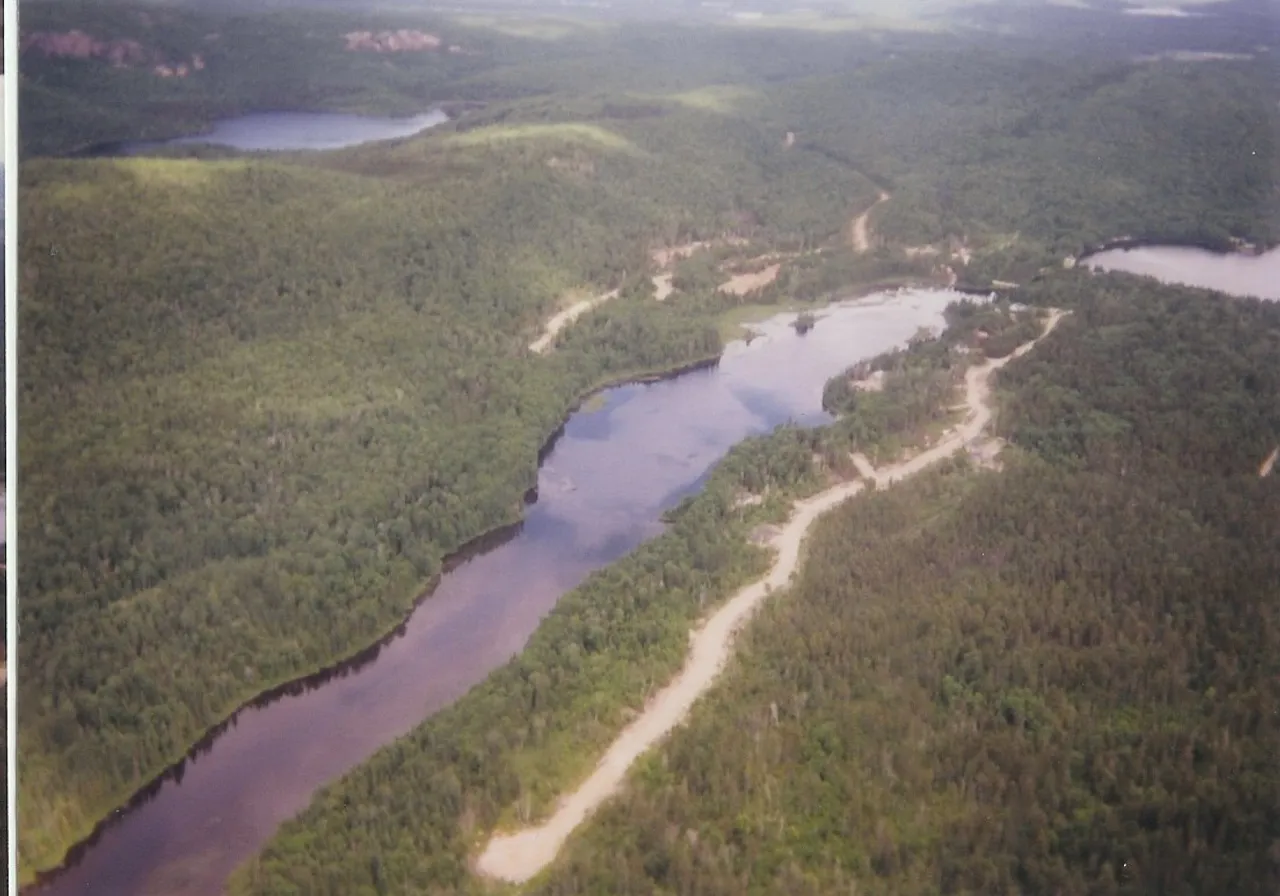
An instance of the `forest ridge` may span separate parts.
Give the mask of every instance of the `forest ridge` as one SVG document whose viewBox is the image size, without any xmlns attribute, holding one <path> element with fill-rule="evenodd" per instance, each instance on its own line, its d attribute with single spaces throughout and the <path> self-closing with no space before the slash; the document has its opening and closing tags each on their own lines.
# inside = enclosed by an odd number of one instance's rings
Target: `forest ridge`
<svg viewBox="0 0 1280 896">
<path fill-rule="evenodd" d="M 201 78 L 157 78 L 77 60 L 24 55 L 20 472 L 30 513 L 19 522 L 24 558 L 19 728 L 22 877 L 55 865 L 92 827 L 253 695 L 347 657 L 397 626 L 452 550 L 518 518 L 544 442 L 582 398 L 606 383 L 713 359 L 742 316 L 887 284 L 1011 281 L 1027 304 L 1082 307 L 1047 358 L 1010 368 L 1040 377 L 1010 390 L 1002 428 L 1020 451 L 999 483 L 961 471 L 842 513 L 819 532 L 865 529 L 864 515 L 933 513 L 926 528 L 875 540 L 885 570 L 916 561 L 919 538 L 1029 558 L 1001 585 L 980 564 L 965 574 L 999 606 L 957 630 L 926 612 L 954 600 L 939 569 L 921 570 L 920 601 L 903 603 L 881 637 L 930 628 L 939 640 L 901 714 L 944 685 L 985 732 L 984 707 L 1046 703 L 1057 750 L 1118 736 L 1115 705 L 1093 730 L 1068 725 L 1099 698 L 1075 672 L 1044 680 L 955 659 L 961 641 L 986 656 L 997 617 L 1024 632 L 1020 670 L 1052 649 L 1021 621 L 1047 560 L 1016 537 L 1064 525 L 1032 483 L 1056 483 L 1045 494 L 1128 494 L 1172 469 L 1195 468 L 1185 491 L 1156 490 L 1145 507 L 1179 545 L 1181 512 L 1223 487 L 1231 497 L 1195 523 L 1254 576 L 1204 588 L 1234 608 L 1218 629 L 1176 628 L 1187 652 L 1236 651 L 1238 667 L 1196 666 L 1192 681 L 1243 687 L 1259 703 L 1226 707 L 1238 751 L 1170 773 L 1150 816 L 1097 781 L 1035 800 L 1044 842 L 982 827 L 974 807 L 1006 791 L 947 792 L 946 829 L 891 817 L 879 853 L 825 860 L 812 845 L 874 817 L 892 786 L 814 836 L 780 845 L 767 835 L 790 808 L 704 805 L 712 830 L 747 812 L 728 859 L 638 841 L 687 811 L 677 799 L 631 806 L 645 822 L 626 834 L 605 821 L 586 836 L 615 838 L 637 862 L 603 869 L 571 849 L 560 889 L 614 873 L 678 891 L 700 875 L 726 890 L 750 868 L 782 888 L 829 883 L 856 865 L 908 890 L 926 878 L 951 832 L 1031 861 L 1043 886 L 1098 887 L 1105 863 L 1120 886 L 1138 886 L 1089 851 L 1132 819 L 1152 835 L 1119 837 L 1144 864 L 1229 887 L 1267 879 L 1264 840 L 1277 837 L 1274 815 L 1220 776 L 1247 768 L 1264 796 L 1275 776 L 1260 750 L 1274 733 L 1247 714 L 1270 705 L 1260 643 L 1236 644 L 1246 631 L 1267 635 L 1265 559 L 1245 557 L 1270 530 L 1223 530 L 1230 511 L 1261 519 L 1270 484 L 1230 479 L 1276 444 L 1273 311 L 1219 298 L 1064 271 L 1062 261 L 1119 235 L 1225 247 L 1241 240 L 1270 246 L 1280 233 L 1273 61 L 1264 56 L 1207 62 L 1143 61 L 1115 34 L 1084 51 L 1077 31 L 954 34 L 569 24 L 560 35 L 504 22 L 375 14 L 376 23 L 425 29 L 475 53 L 406 53 L 385 65 L 343 50 L 342 35 L 373 20 L 347 12 L 237 14 L 58 1 L 24 13 L 24 30 L 82 29 L 186 53 L 203 41 Z M 664 535 L 566 597 L 519 662 L 328 790 L 236 880 L 238 891 L 376 892 L 413 886 L 467 891 L 465 820 L 508 818 L 525 793 L 536 807 L 577 771 L 548 759 L 554 747 L 598 748 L 642 694 L 639 683 L 678 667 L 695 584 L 713 601 L 759 573 L 763 560 L 724 511 L 734 488 L 803 489 L 825 444 L 892 453 L 933 423 L 952 387 L 950 354 L 930 347 L 880 361 L 901 373 L 883 393 L 855 394 L 835 379 L 823 398 L 841 420 L 816 436 L 788 430 L 736 450 Z M 249 156 L 199 147 L 128 159 L 57 158 L 92 143 L 196 132 L 221 115 L 264 107 L 407 113 L 433 102 L 469 104 L 449 123 L 411 139 L 321 154 Z M 954 756 L 920 752 L 905 786 L 926 803 L 949 770 L 1047 761 L 1034 737 L 993 758 L 991 740 L 956 741 Z M 1058 612 L 1091 607 L 1090 645 L 1126 617 L 1083 585 L 1102 557 L 1062 558 Z M 851 639 L 862 617 L 831 609 L 853 568 L 827 556 L 796 591 Z M 758 758 L 763 781 L 779 767 L 866 762 L 873 747 L 845 732 L 816 754 L 793 744 Z M 1106 573 L 1134 597 L 1134 617 L 1154 626 L 1155 536 L 1128 549 L 1138 566 Z M 1191 787 L 1203 807 L 1249 805 L 1238 856 L 1196 865 L 1196 842 L 1218 856 L 1230 830 L 1179 801 Z M 1134 696 L 1167 707 L 1172 741 L 1196 752 L 1189 695 L 1135 684 Z M 618 292 L 565 329 L 543 356 L 528 351 L 567 296 Z M 342 798 L 385 808 L 359 851 L 333 848 L 349 831 Z M 671 296 L 654 301 L 655 248 L 708 243 L 670 269 Z M 588 736 L 575 721 L 572 695 L 594 681 L 608 710 Z M 960 861 L 955 879 L 977 889 L 1029 872 L 993 859 L 994 869 Z M 746 297 L 721 288 L 731 276 L 776 255 L 777 277 Z M 608 630 L 613 653 L 561 658 L 554 640 Z M 1009 521 L 964 540 L 964 519 L 991 518 L 990 489 L 1011 489 Z M 663 634 L 630 641 L 631 610 L 605 611 L 626 590 Z M 385 789 L 390 779 L 418 781 L 439 797 L 425 808 Z M 851 240 L 851 222 L 884 192 L 864 247 Z M 719 698 L 667 752 L 732 710 Z M 1137 745 L 1125 760 L 1161 769 L 1166 746 Z M 1192 396 L 1223 395 L 1198 416 L 1169 409 Z M 1207 557 L 1184 567 L 1188 583 L 1216 575 Z M 1202 39 L 1229 48 L 1237 32 L 1211 24 Z M 831 655 L 831 677 L 853 680 L 848 657 Z M 1200 620 L 1206 604 L 1189 589 L 1181 612 Z M 482 775 L 459 764 L 483 740 Z M 1116 308 L 1130 295 L 1147 318 L 1127 319 Z M 1119 354 L 1138 367 L 1108 385 Z M 533 724 L 527 688 L 547 697 Z M 837 717 L 850 696 L 836 687 L 829 710 Z M 1187 863 L 1173 860 L 1176 823 Z"/>
</svg>

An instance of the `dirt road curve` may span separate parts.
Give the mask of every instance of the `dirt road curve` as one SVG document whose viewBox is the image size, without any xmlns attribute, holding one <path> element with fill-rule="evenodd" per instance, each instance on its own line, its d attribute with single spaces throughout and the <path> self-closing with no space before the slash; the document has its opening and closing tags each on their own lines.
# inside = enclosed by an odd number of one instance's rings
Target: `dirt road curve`
<svg viewBox="0 0 1280 896">
<path fill-rule="evenodd" d="M 559 312 L 547 321 L 543 335 L 528 346 L 532 351 L 539 354 L 544 353 L 550 348 L 559 332 L 584 313 L 614 298 L 619 294 L 616 289 L 607 293 L 582 300 Z"/>
<path fill-rule="evenodd" d="M 769 594 L 787 584 L 798 565 L 802 541 L 812 524 L 823 514 L 863 490 L 865 479 L 839 484 L 795 505 L 793 515 L 770 542 L 779 554 L 767 577 L 741 589 L 692 635 L 690 655 L 682 671 L 614 741 L 591 776 L 561 802 L 552 817 L 542 825 L 513 834 L 493 837 L 477 861 L 477 870 L 483 875 L 523 884 L 550 864 L 572 831 L 619 789 L 631 764 L 683 720 L 693 703 L 709 688 L 730 656 L 734 635 Z M 1019 347 L 1012 355 L 970 369 L 966 376 L 966 404 L 970 415 L 936 446 L 904 462 L 874 471 L 864 457 L 859 465 L 877 485 L 899 481 L 960 450 L 984 429 L 993 414 L 989 402 L 991 375 L 1009 361 L 1031 350 L 1035 341 Z M 1056 311 L 1049 318 L 1041 339 L 1055 328 L 1063 313 Z"/>
<path fill-rule="evenodd" d="M 868 223 L 871 212 L 877 207 L 888 200 L 891 196 L 887 192 L 881 191 L 876 202 L 853 221 L 852 232 L 852 242 L 854 250 L 859 253 L 866 253 L 869 249 L 869 228 Z"/>
<path fill-rule="evenodd" d="M 877 474 L 867 457 L 861 453 L 852 453 L 851 459 L 859 475 L 865 479 L 872 481 L 876 480 Z"/>
</svg>

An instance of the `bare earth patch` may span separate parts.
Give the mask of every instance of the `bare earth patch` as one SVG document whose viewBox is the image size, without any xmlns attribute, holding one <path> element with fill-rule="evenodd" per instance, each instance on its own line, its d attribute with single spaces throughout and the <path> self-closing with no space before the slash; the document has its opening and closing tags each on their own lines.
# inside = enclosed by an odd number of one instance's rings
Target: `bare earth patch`
<svg viewBox="0 0 1280 896">
<path fill-rule="evenodd" d="M 720 286 L 720 291 L 741 297 L 764 287 L 773 282 L 777 277 L 781 267 L 780 263 L 774 263 L 757 272 L 735 274 L 731 276 L 730 280 Z"/>
<path fill-rule="evenodd" d="M 439 50 L 444 43 L 438 36 L 417 30 L 401 29 L 394 31 L 355 31 L 344 34 L 346 51 L 365 51 L 381 53 L 396 52 L 415 52 Z"/>
<path fill-rule="evenodd" d="M 865 454 L 858 452 L 853 452 L 850 457 L 859 475 L 865 479 L 874 482 L 876 475 L 876 471 Z"/>
<path fill-rule="evenodd" d="M 862 491 L 869 481 L 883 487 L 913 475 L 964 448 L 978 438 L 991 419 L 990 382 L 992 374 L 1013 359 L 1021 356 L 1052 331 L 1064 313 L 1053 311 L 1039 339 L 1023 345 L 1009 355 L 969 369 L 964 380 L 968 417 L 938 444 L 904 461 L 875 470 L 866 461 L 867 479 L 844 482 L 796 503 L 791 517 L 781 528 L 759 529 L 751 538 L 763 537 L 777 552 L 775 563 L 764 579 L 744 587 L 691 634 L 689 658 L 679 675 L 647 704 L 642 713 L 620 733 L 589 777 L 578 788 L 562 799 L 552 817 L 542 824 L 513 834 L 493 836 L 477 860 L 476 868 L 482 875 L 524 884 L 553 861 L 566 839 L 597 807 L 618 791 L 632 763 L 682 721 L 696 700 L 708 690 L 729 659 L 734 636 L 768 595 L 788 584 L 799 563 L 801 543 L 814 522 L 825 513 Z"/>
<path fill-rule="evenodd" d="M 876 202 L 864 212 L 854 219 L 852 227 L 852 242 L 854 250 L 859 253 L 866 253 L 869 249 L 869 216 L 874 209 L 891 197 L 887 192 L 881 191 Z"/>
<path fill-rule="evenodd" d="M 529 349 L 535 353 L 542 354 L 549 350 L 559 332 L 583 314 L 617 296 L 619 291 L 615 289 L 606 293 L 581 300 L 559 312 L 547 321 L 543 335 L 530 344 Z"/>
<path fill-rule="evenodd" d="M 175 77 L 182 78 L 205 68 L 205 60 L 199 52 L 182 59 L 171 59 L 165 52 L 147 47 L 133 38 L 99 39 L 76 28 L 66 32 L 35 32 L 21 36 L 20 53 L 35 52 L 50 58 L 94 59 L 101 60 L 116 68 L 150 67 L 155 76 L 167 78 Z"/>
<path fill-rule="evenodd" d="M 1270 475 L 1280 457 L 1280 446 L 1277 446 L 1264 461 L 1259 470 L 1259 476 L 1264 478 Z"/>
<path fill-rule="evenodd" d="M 656 300 L 665 301 L 674 292 L 672 266 L 675 262 L 693 255 L 697 251 L 725 246 L 744 246 L 748 241 L 740 237 L 728 237 L 716 240 L 691 242 L 654 250 L 650 254 L 651 259 L 661 272 L 652 277 Z M 730 273 L 730 279 L 719 287 L 721 291 L 740 297 L 768 285 L 776 279 L 781 267 L 781 263 L 772 263 L 757 271 L 730 272 L 728 264 L 722 265 L 721 270 Z M 790 256 L 783 253 L 770 253 L 759 257 L 731 263 L 737 267 L 768 262 L 780 262 Z"/>
<path fill-rule="evenodd" d="M 655 297 L 657 301 L 664 301 L 671 295 L 674 290 L 672 283 L 674 277 L 669 273 L 656 275 L 652 278 L 655 289 Z"/>
<path fill-rule="evenodd" d="M 745 245 L 747 241 L 740 237 L 729 237 L 717 240 L 691 242 L 654 250 L 650 253 L 650 257 L 657 266 L 664 270 L 676 261 L 690 256 L 700 250 L 726 245 L 740 246 Z"/>
<path fill-rule="evenodd" d="M 909 246 L 904 249 L 906 255 L 913 258 L 918 257 L 935 256 L 939 254 L 939 249 L 934 246 Z"/>
<path fill-rule="evenodd" d="M 867 378 L 851 381 L 850 385 L 856 390 L 870 392 L 878 392 L 884 390 L 885 376 L 885 371 L 881 370 L 873 371 Z"/>
<path fill-rule="evenodd" d="M 745 492 L 736 498 L 733 505 L 735 509 L 739 509 L 760 504 L 764 501 L 763 495 Z"/>
</svg>

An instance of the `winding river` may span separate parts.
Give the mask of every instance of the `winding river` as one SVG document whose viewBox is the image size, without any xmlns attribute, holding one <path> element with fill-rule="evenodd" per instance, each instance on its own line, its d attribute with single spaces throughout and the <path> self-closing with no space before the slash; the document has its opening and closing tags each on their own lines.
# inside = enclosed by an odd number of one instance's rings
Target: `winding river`
<svg viewBox="0 0 1280 896">
<path fill-rule="evenodd" d="M 74 850 L 67 867 L 31 891 L 46 896 L 85 894 L 109 896 L 208 896 L 219 893 L 233 869 L 261 848 L 279 825 L 305 807 L 313 793 L 463 694 L 518 652 L 562 594 L 661 531 L 661 513 L 701 486 L 711 466 L 734 444 L 789 420 L 812 426 L 828 420 L 820 405 L 823 383 L 845 367 L 907 341 L 921 326 L 941 327 L 943 309 L 961 294 L 942 290 L 918 290 L 842 303 L 821 312 L 816 328 L 800 337 L 790 325 L 795 316 L 785 313 L 757 326 L 763 337 L 729 344 L 719 365 L 660 382 L 611 388 L 587 409 L 573 415 L 539 471 L 539 497 L 515 537 L 451 570 L 397 636 L 363 664 L 312 688 L 240 712 L 232 724 L 133 808 L 120 812 L 92 840 Z"/>
<path fill-rule="evenodd" d="M 1150 276 L 1165 282 L 1212 289 L 1234 295 L 1280 300 L 1280 247 L 1258 255 L 1231 253 L 1217 253 L 1197 248 L 1161 246 L 1145 246 L 1129 249 L 1111 249 L 1088 256 L 1082 261 L 1090 267 Z"/>
</svg>

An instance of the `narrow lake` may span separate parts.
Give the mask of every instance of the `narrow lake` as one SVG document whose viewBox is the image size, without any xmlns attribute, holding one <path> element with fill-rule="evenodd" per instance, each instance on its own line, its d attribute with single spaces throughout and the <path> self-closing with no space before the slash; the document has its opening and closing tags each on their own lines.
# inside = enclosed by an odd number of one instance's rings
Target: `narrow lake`
<svg viewBox="0 0 1280 896">
<path fill-rule="evenodd" d="M 1212 289 L 1235 295 L 1280 300 L 1280 248 L 1258 255 L 1226 254 L 1195 248 L 1160 246 L 1147 246 L 1129 249 L 1112 249 L 1088 256 L 1082 261 L 1090 267 L 1154 277 L 1164 282 Z"/>
<path fill-rule="evenodd" d="M 230 147 L 242 151 L 279 151 L 332 150 L 370 142 L 407 137 L 448 121 L 448 116 L 440 110 L 433 110 L 413 117 L 403 118 L 377 117 L 330 113 L 278 112 L 247 115 L 215 122 L 210 132 L 202 135 L 155 141 L 141 141 L 116 144 L 101 148 L 104 155 L 133 155 L 164 147 L 211 144 Z"/>
<path fill-rule="evenodd" d="M 942 327 L 944 307 L 961 294 L 942 290 L 919 290 L 843 303 L 822 311 L 816 327 L 802 338 L 794 332 L 790 313 L 757 325 L 761 338 L 729 344 L 719 365 L 655 384 L 614 387 L 572 417 L 539 472 L 539 496 L 517 537 L 453 570 L 373 661 L 310 690 L 241 712 L 232 726 L 161 785 L 152 798 L 121 814 L 93 841 L 76 850 L 68 867 L 35 891 L 46 896 L 77 894 L 204 896 L 220 893 L 229 873 L 263 846 L 279 824 L 304 808 L 313 793 L 463 694 L 518 652 L 561 595 L 661 531 L 661 513 L 701 486 L 710 468 L 737 442 L 791 420 L 815 426 L 829 419 L 820 407 L 824 381 L 854 363 L 906 342 L 921 326 Z"/>
</svg>

